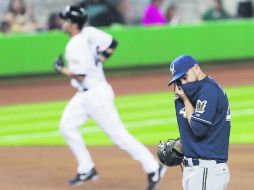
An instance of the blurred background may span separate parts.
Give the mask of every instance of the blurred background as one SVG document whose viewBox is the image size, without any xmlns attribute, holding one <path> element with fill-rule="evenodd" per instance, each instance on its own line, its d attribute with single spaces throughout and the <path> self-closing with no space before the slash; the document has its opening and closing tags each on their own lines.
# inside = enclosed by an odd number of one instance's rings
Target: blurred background
<svg viewBox="0 0 254 190">
<path fill-rule="evenodd" d="M 89 25 L 97 27 L 113 35 L 120 44 L 114 54 L 104 65 L 108 79 L 117 94 L 116 103 L 123 121 L 130 132 L 146 145 L 151 145 L 154 152 L 154 147 L 161 139 L 175 138 L 179 136 L 175 115 L 172 90 L 167 86 L 170 76 L 168 65 L 173 59 L 183 54 L 189 54 L 195 57 L 200 63 L 205 72 L 216 80 L 225 88 L 229 98 L 232 115 L 232 127 L 230 141 L 230 163 L 233 179 L 229 190 L 253 189 L 252 181 L 254 174 L 253 154 L 254 132 L 253 128 L 254 102 L 254 25 L 253 12 L 254 0 L 42 0 L 0 0 L 0 139 L 1 153 L 0 162 L 3 163 L 0 178 L 7 183 L 1 184 L 0 189 L 11 190 L 20 189 L 65 189 L 64 183 L 58 181 L 63 178 L 57 173 L 48 171 L 61 163 L 63 168 L 72 159 L 64 141 L 58 131 L 58 123 L 62 112 L 67 102 L 76 93 L 69 84 L 69 79 L 55 73 L 53 66 L 54 61 L 59 54 L 64 54 L 64 48 L 69 39 L 67 35 L 61 32 L 58 14 L 66 5 L 76 5 L 85 7 L 89 15 Z M 111 147 L 112 143 L 93 121 L 89 121 L 86 125 L 82 126 L 81 130 L 87 145 L 92 146 Z M 20 178 L 25 171 L 31 178 L 39 165 L 41 159 L 43 163 L 36 179 L 29 181 L 25 178 Z M 180 190 L 180 177 L 169 175 L 167 181 L 171 184 L 176 182 Z M 54 170 L 67 177 L 71 167 L 63 171 L 58 168 Z M 15 185 L 12 180 L 13 173 L 17 175 Z M 38 179 L 44 179 L 43 184 L 48 184 L 45 188 Z M 168 189 L 168 184 L 164 184 L 161 189 Z M 100 162 L 104 155 L 96 157 Z M 95 155 L 98 149 L 92 149 Z M 33 161 L 29 163 L 20 159 Z M 26 167 L 32 163 L 32 168 Z M 23 170 L 18 170 L 17 164 Z M 58 160 L 66 159 L 63 163 Z M 246 159 L 241 162 L 240 157 Z"/>
<path fill-rule="evenodd" d="M 108 26 L 115 23 L 134 26 L 144 24 L 144 20 L 146 9 L 153 0 L 85 0 L 46 0 L 42 1 L 38 0 L 1 0 L 0 3 L 1 29 L 3 33 L 44 31 L 58 28 L 57 17 L 56 13 L 60 11 L 68 4 L 74 5 L 77 4 L 87 7 L 91 20 L 91 25 L 98 26 Z M 169 24 L 192 23 L 198 23 L 204 20 L 231 19 L 251 18 L 253 15 L 253 0 L 158 0 L 153 2 L 155 2 L 157 8 L 161 14 L 160 16 L 165 20 L 161 21 L 155 20 L 153 24 Z M 108 17 L 103 21 L 99 22 L 101 15 Z"/>
<path fill-rule="evenodd" d="M 107 32 L 111 33 L 121 44 L 116 55 L 105 65 L 106 69 L 131 68 L 145 65 L 156 66 L 168 63 L 177 56 L 181 54 L 191 54 L 199 60 L 203 62 L 248 59 L 253 57 L 251 32 L 253 31 L 253 0 L 247 0 L 141 0 L 137 1 L 131 0 L 47 0 L 43 1 L 37 0 L 0 0 L 0 32 L 1 67 L 0 76 L 8 76 L 27 75 L 53 73 L 51 65 L 57 55 L 64 53 L 64 47 L 68 40 L 67 36 L 60 32 L 60 23 L 58 13 L 67 5 L 76 5 L 85 7 L 89 15 L 89 25 L 102 28 Z"/>
</svg>

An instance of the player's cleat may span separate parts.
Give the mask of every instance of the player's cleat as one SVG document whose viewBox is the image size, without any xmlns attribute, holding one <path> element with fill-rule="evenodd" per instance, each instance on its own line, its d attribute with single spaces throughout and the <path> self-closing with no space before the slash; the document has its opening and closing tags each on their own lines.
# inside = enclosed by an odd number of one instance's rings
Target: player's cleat
<svg viewBox="0 0 254 190">
<path fill-rule="evenodd" d="M 147 190 L 154 190 L 158 185 L 161 180 L 165 174 L 167 170 L 167 167 L 160 164 L 159 167 L 159 169 L 155 172 L 148 174 L 148 185 Z"/>
<path fill-rule="evenodd" d="M 72 186 L 76 186 L 80 185 L 89 180 L 94 180 L 98 179 L 98 174 L 95 168 L 92 168 L 88 173 L 84 173 L 84 174 L 77 173 L 77 174 L 74 178 L 69 181 L 69 185 Z"/>
</svg>

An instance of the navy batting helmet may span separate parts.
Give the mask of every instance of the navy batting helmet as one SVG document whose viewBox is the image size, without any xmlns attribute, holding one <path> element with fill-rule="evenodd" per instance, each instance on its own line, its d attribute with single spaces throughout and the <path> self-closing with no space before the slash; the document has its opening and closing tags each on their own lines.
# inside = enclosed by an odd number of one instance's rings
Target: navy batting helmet
<svg viewBox="0 0 254 190">
<path fill-rule="evenodd" d="M 181 56 L 176 58 L 170 65 L 170 69 L 172 76 L 172 78 L 169 84 L 170 85 L 176 81 L 177 80 L 184 76 L 189 69 L 193 67 L 195 67 L 193 66 L 199 63 L 192 57 L 188 55 L 183 55 Z"/>
<path fill-rule="evenodd" d="M 69 21 L 73 23 L 83 24 L 87 21 L 88 17 L 88 15 L 85 9 L 81 7 L 73 6 L 66 6 L 64 10 L 60 13 L 60 17 L 65 20 Z"/>
</svg>

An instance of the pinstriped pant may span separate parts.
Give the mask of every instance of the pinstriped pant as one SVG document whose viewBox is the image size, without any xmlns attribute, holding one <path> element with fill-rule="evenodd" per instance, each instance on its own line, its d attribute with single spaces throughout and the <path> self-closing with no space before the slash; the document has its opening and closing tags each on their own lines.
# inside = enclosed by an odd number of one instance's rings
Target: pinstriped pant
<svg viewBox="0 0 254 190">
<path fill-rule="evenodd" d="M 229 170 L 227 164 L 225 163 L 216 164 L 214 161 L 209 161 L 205 160 L 207 161 L 201 161 L 199 166 L 195 166 L 185 167 L 183 171 L 183 175 L 182 184 L 184 190 L 226 190 L 229 182 L 230 176 Z"/>
</svg>

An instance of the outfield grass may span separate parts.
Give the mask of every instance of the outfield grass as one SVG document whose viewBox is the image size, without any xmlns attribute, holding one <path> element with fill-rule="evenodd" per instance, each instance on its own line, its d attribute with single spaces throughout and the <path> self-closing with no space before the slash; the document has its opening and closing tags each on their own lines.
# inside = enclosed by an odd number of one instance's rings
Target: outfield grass
<svg viewBox="0 0 254 190">
<path fill-rule="evenodd" d="M 58 145 L 64 145 L 65 143 L 58 131 L 58 123 L 67 101 L 61 101 L 46 103 L 0 107 L 0 146 L 34 146 L 49 145 L 53 146 Z M 146 144 L 156 144 L 163 139 L 174 138 L 179 136 L 175 115 L 172 93 L 154 93 L 148 94 L 116 97 L 116 103 L 121 116 L 126 126 L 133 135 Z M 230 103 L 232 118 L 232 125 L 230 142 L 235 144 L 244 143 L 254 143 L 254 86 L 245 86 L 247 87 L 232 88 L 226 89 Z M 87 145 L 108 145 L 112 144 L 110 140 L 97 126 L 93 121 L 89 120 L 86 124 L 87 125 L 80 127 Z"/>
</svg>

